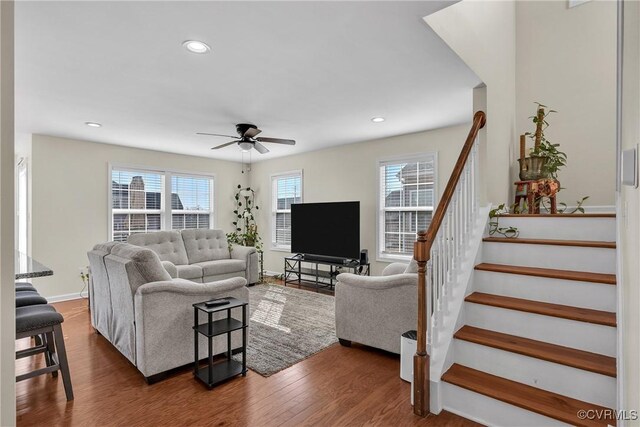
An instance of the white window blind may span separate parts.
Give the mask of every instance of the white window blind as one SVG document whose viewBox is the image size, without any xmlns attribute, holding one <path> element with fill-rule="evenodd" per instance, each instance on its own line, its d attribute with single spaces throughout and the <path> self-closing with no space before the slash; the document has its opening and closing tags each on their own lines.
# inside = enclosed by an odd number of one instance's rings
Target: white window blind
<svg viewBox="0 0 640 427">
<path fill-rule="evenodd" d="M 213 228 L 214 199 L 213 194 L 213 177 L 174 174 L 168 171 L 139 170 L 115 167 L 111 171 L 110 189 L 111 193 L 111 229 L 112 239 L 116 241 L 126 241 L 129 234 L 170 229 L 199 228 Z"/>
<path fill-rule="evenodd" d="M 160 230 L 162 225 L 164 176 L 160 173 L 122 170 L 113 169 L 111 179 L 112 207 L 112 225 L 113 241 L 125 241 L 131 233 Z"/>
<path fill-rule="evenodd" d="M 272 176 L 272 247 L 289 250 L 291 243 L 291 205 L 295 203 L 302 203 L 302 171 Z"/>
<path fill-rule="evenodd" d="M 199 177 L 176 175 L 171 175 L 171 225 L 172 229 L 203 228 L 209 228 L 212 222 L 213 210 L 213 179 L 206 177 Z"/>
<path fill-rule="evenodd" d="M 413 244 L 416 239 L 416 233 L 421 230 L 427 229 L 431 220 L 436 201 L 436 154 L 429 154 L 410 159 L 383 161 L 379 163 L 380 184 L 379 203 L 378 255 L 380 259 L 388 258 L 398 258 L 403 259 L 410 258 L 413 254 Z"/>
</svg>

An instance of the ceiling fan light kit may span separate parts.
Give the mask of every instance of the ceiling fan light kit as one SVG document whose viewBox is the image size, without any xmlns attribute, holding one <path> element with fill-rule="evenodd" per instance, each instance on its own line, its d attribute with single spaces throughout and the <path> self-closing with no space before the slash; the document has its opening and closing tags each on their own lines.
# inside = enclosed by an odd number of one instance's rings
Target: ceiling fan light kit
<svg viewBox="0 0 640 427">
<path fill-rule="evenodd" d="M 226 147 L 233 144 L 237 144 L 243 152 L 248 152 L 253 148 L 261 154 L 265 154 L 270 151 L 260 142 L 275 143 L 289 145 L 295 145 L 295 141 L 296 140 L 266 137 L 257 137 L 262 131 L 252 124 L 241 123 L 236 125 L 236 130 L 240 138 L 212 148 L 213 149 L 218 149 Z M 197 135 L 202 135 L 232 138 L 238 138 L 229 135 L 198 132 Z"/>
</svg>

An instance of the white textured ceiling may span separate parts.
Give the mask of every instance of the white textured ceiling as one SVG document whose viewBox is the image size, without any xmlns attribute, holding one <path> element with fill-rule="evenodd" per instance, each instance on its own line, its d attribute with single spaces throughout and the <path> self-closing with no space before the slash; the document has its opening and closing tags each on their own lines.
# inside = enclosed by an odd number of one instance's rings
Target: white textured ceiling
<svg viewBox="0 0 640 427">
<path fill-rule="evenodd" d="M 132 2 L 47 2 L 19 2 L 16 6 L 16 122 L 19 135 L 37 133 L 239 161 L 241 153 L 235 145 L 213 152 L 209 147 L 227 142 L 224 138 L 197 136 L 196 131 L 235 135 L 235 122 L 256 123 L 265 136 L 297 139 L 296 147 L 265 144 L 272 152 L 262 156 L 254 153 L 253 161 L 325 148 L 330 146 L 424 130 L 470 121 L 472 89 L 480 80 L 420 19 L 452 2 Z M 188 53 L 180 44 L 187 39 L 203 40 L 213 48 L 207 56 Z M 103 127 L 95 130 L 84 125 L 86 121 L 101 122 Z M 388 119 L 376 125 L 369 120 L 376 115 Z"/>
</svg>

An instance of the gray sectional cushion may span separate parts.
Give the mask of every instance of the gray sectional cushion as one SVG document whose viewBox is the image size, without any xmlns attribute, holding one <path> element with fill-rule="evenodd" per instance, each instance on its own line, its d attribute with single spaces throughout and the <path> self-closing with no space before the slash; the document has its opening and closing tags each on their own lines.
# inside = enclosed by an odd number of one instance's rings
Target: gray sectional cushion
<svg viewBox="0 0 640 427">
<path fill-rule="evenodd" d="M 413 274 L 418 273 L 418 264 L 416 260 L 415 259 L 411 259 L 410 263 L 407 266 L 404 272 L 404 273 L 409 274 Z"/>
<path fill-rule="evenodd" d="M 161 261 L 169 261 L 176 265 L 185 265 L 190 263 L 185 248 L 182 237 L 178 231 L 158 231 L 156 232 L 131 234 L 128 238 L 128 243 L 134 245 L 148 248 L 154 251 L 159 257 Z"/>
<path fill-rule="evenodd" d="M 203 276 L 215 276 L 223 274 L 240 272 L 246 270 L 246 261 L 237 259 L 225 259 L 221 260 L 217 260 L 201 262 L 195 265 L 202 267 Z"/>
<path fill-rule="evenodd" d="M 203 275 L 203 270 L 201 266 L 197 265 L 176 265 L 177 275 L 178 278 L 187 279 L 202 279 Z"/>
<path fill-rule="evenodd" d="M 134 285 L 136 288 L 145 283 L 158 281 L 171 280 L 171 277 L 162 265 L 158 256 L 153 250 L 129 244 L 121 244 L 112 248 L 111 254 L 131 261 L 133 267 L 140 276 L 138 280 L 144 282 Z M 132 278 L 130 276 L 130 283 Z"/>
<path fill-rule="evenodd" d="M 229 249 L 225 233 L 221 230 L 199 229 L 188 229 L 181 232 L 188 259 L 188 263 L 193 264 L 207 261 L 225 259 L 230 259 Z"/>
</svg>

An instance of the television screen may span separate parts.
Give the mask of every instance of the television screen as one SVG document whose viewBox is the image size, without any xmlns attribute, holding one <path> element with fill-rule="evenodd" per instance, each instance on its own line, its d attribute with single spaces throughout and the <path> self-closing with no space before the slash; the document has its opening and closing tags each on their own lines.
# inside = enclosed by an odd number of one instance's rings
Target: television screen
<svg viewBox="0 0 640 427">
<path fill-rule="evenodd" d="M 341 258 L 358 259 L 360 254 L 360 202 L 356 201 L 348 202 L 291 204 L 291 249 L 293 253 Z"/>
</svg>

